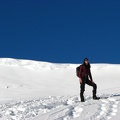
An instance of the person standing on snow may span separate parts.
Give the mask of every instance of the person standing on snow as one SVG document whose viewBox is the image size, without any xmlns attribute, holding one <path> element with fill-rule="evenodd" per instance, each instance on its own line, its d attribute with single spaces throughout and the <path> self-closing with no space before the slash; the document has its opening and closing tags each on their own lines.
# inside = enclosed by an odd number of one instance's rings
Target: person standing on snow
<svg viewBox="0 0 120 120">
<path fill-rule="evenodd" d="M 89 84 L 88 85 L 93 87 L 93 99 L 96 100 L 100 99 L 100 98 L 96 96 L 97 88 L 97 86 L 94 82 L 92 78 L 91 71 L 90 72 L 90 67 L 91 67 L 89 62 L 88 59 L 89 58 L 85 58 L 82 65 L 80 65 L 79 77 L 80 79 L 80 90 L 81 88 L 80 93 L 81 102 L 82 102 L 86 101 L 84 99 L 84 94 L 83 96 L 85 89 L 85 84 Z"/>
</svg>

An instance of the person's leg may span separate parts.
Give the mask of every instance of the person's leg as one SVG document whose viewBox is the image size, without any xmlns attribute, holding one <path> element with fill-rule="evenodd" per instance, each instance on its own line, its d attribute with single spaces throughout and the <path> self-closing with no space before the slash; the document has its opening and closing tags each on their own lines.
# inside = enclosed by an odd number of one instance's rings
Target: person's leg
<svg viewBox="0 0 120 120">
<path fill-rule="evenodd" d="M 87 83 L 88 85 L 93 87 L 93 99 L 96 98 L 97 89 L 97 85 L 94 83 L 92 83 L 88 78 L 86 81 L 86 85 Z"/>
<path fill-rule="evenodd" d="M 81 102 L 82 102 L 86 101 L 84 99 L 84 94 L 83 96 L 85 89 L 85 81 L 83 77 L 82 82 L 80 85 L 80 94 Z"/>
</svg>

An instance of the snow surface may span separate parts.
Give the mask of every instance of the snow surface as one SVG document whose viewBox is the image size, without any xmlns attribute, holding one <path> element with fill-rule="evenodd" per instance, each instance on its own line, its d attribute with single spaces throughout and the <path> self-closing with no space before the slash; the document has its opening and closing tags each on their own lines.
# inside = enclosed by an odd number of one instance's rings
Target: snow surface
<svg viewBox="0 0 120 120">
<path fill-rule="evenodd" d="M 83 103 L 80 102 L 79 93 L 79 80 L 76 76 L 75 70 L 78 64 L 65 64 L 53 63 L 25 60 L 5 58 L 1 58 L 0 61 L 0 119 L 3 120 L 108 120 L 106 119 L 115 120 L 120 120 L 120 64 L 91 64 L 92 68 L 91 69 L 94 80 L 98 87 L 98 91 L 97 95 L 101 97 L 101 99 L 97 101 L 92 99 L 92 88 L 86 85 L 85 98 L 85 102 Z"/>
</svg>

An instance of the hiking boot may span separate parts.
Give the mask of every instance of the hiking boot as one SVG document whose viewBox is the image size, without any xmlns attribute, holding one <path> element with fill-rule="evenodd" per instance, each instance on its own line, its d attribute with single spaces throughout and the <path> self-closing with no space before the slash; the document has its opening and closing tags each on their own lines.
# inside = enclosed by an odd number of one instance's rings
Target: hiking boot
<svg viewBox="0 0 120 120">
<path fill-rule="evenodd" d="M 81 92 L 80 95 L 81 102 L 85 102 L 83 94 L 83 92 Z"/>
<path fill-rule="evenodd" d="M 81 100 L 81 102 L 85 102 L 85 100 Z"/>
<path fill-rule="evenodd" d="M 99 100 L 100 98 L 101 97 L 93 96 L 94 101 L 95 100 Z"/>
</svg>

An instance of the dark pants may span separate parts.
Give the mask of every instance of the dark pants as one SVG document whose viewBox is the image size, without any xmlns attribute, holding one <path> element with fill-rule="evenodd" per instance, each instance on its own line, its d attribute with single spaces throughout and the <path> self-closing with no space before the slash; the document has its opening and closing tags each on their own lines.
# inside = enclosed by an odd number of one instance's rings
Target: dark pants
<svg viewBox="0 0 120 120">
<path fill-rule="evenodd" d="M 81 101 L 84 101 L 84 96 L 83 96 L 85 89 L 85 84 L 86 84 L 93 87 L 93 97 L 96 97 L 97 85 L 96 84 L 91 82 L 88 78 L 82 78 L 82 83 L 80 85 L 81 90 L 80 91 L 80 95 Z"/>
</svg>

